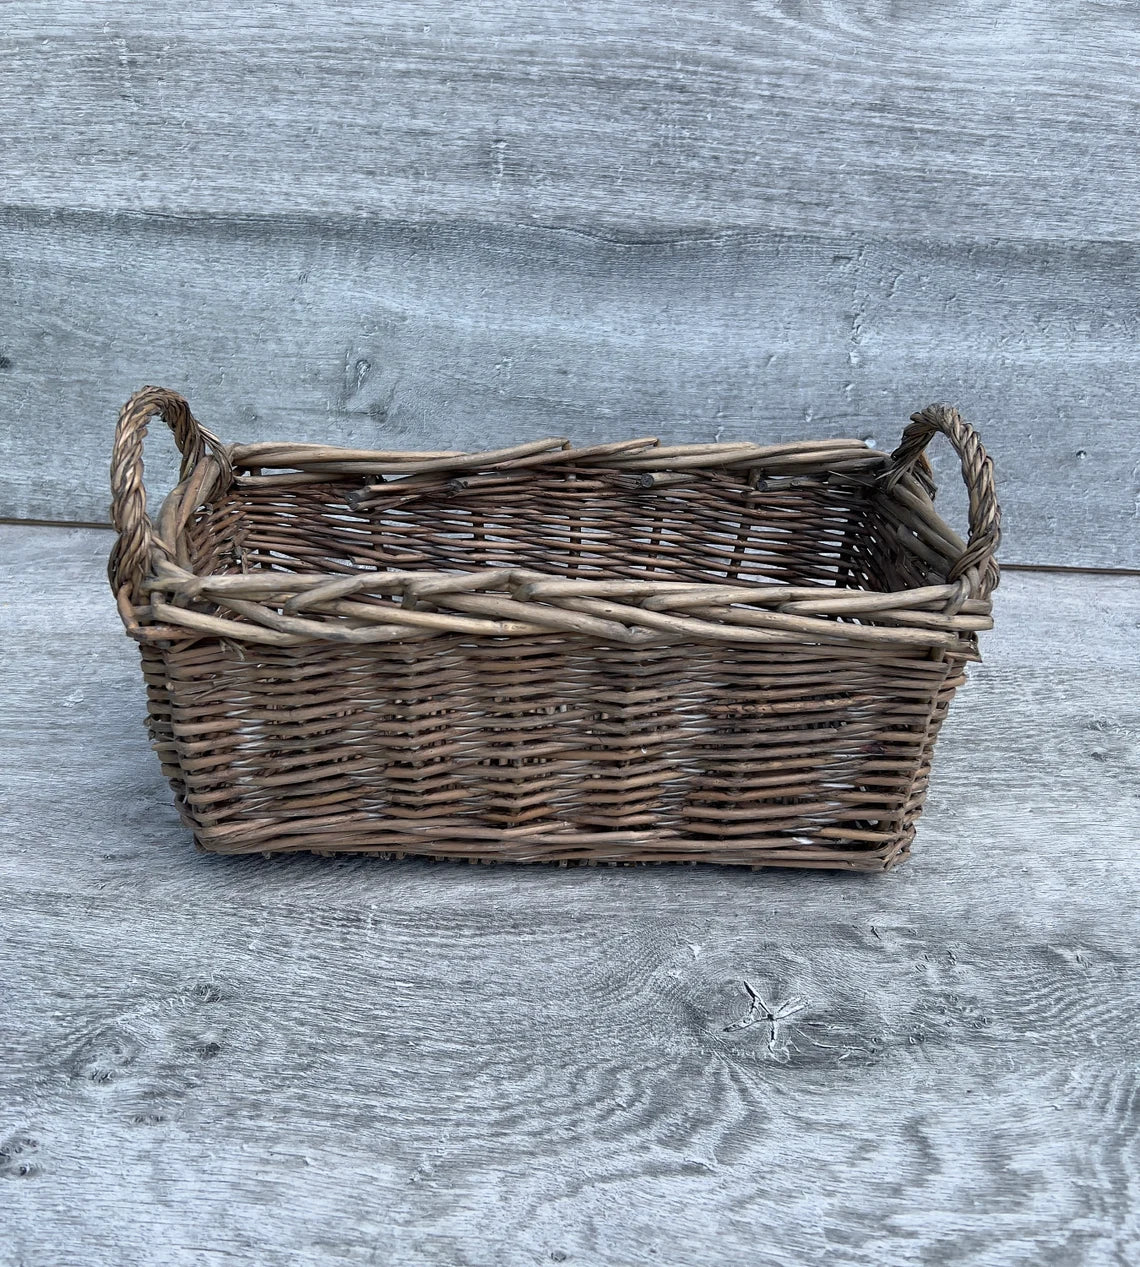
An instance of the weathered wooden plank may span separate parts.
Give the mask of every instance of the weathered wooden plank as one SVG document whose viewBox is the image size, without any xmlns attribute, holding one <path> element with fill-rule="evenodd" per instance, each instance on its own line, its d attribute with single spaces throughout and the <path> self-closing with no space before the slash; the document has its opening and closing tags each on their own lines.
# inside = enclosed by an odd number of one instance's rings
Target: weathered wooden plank
<svg viewBox="0 0 1140 1267">
<path fill-rule="evenodd" d="M 559 433 L 586 442 L 656 433 L 669 440 L 785 440 L 855 434 L 892 447 L 910 411 L 934 399 L 952 399 L 977 423 L 997 461 L 1007 561 L 1095 566 L 1140 566 L 1140 469 L 1135 465 L 1140 373 L 1135 355 L 1138 248 L 1128 245 L 897 244 L 732 235 L 674 242 L 624 243 L 550 229 L 312 224 L 10 213 L 0 218 L 0 299 L 9 315 L 0 350 L 0 516 L 95 521 L 107 516 L 107 467 L 114 416 L 129 391 L 153 381 L 186 391 L 201 419 L 228 440 L 326 440 L 362 447 L 484 447 Z M 938 451 L 956 523 L 965 519 L 954 462 Z M 154 467 L 149 486 L 164 493 L 174 474 L 170 462 Z"/>
<path fill-rule="evenodd" d="M 997 626 L 948 721 L 914 860 L 887 877 L 760 873 L 715 868 L 557 869 L 310 859 L 227 859 L 194 854 L 174 816 L 141 730 L 142 688 L 101 579 L 107 532 L 0 527 L 5 690 L 0 695 L 5 965 L 0 1143 L 10 1260 L 38 1264 L 379 1262 L 461 1264 L 744 1262 L 861 1264 L 905 1262 L 1124 1264 L 1140 1251 L 1137 1180 L 1137 751 L 1140 735 L 1134 631 L 1140 618 L 1140 581 L 1130 578 L 1009 574 L 997 594 Z"/>
<path fill-rule="evenodd" d="M 962 4 L 913 0 L 820 5 L 679 0 L 651 8 L 624 0 L 572 5 L 453 5 L 431 0 L 345 7 L 334 2 L 144 5 L 28 0 L 11 14 L 0 56 L 0 118 L 8 203 L 39 207 L 355 216 L 607 226 L 626 232 L 731 226 L 965 237 L 1135 238 L 1140 197 L 1140 103 L 1133 80 L 1140 35 L 1129 5 Z"/>
<path fill-rule="evenodd" d="M 233 904 L 156 913 L 132 899 L 106 898 L 95 911 L 35 894 L 7 916 L 22 968 L 9 1007 L 16 1020 L 7 1104 L 8 1242 L 28 1262 L 253 1263 L 328 1262 L 528 1264 L 546 1261 L 739 1263 L 764 1240 L 766 1262 L 1127 1263 L 1138 1247 L 1134 1183 L 1137 1024 L 1118 960 L 1096 941 L 1008 947 L 948 927 L 882 928 L 864 916 L 795 935 L 753 909 L 759 894 L 738 894 L 715 916 L 668 917 L 642 908 L 534 915 L 486 897 L 481 913 L 287 910 L 275 919 Z M 749 1023 L 748 983 L 780 1019 Z"/>
</svg>

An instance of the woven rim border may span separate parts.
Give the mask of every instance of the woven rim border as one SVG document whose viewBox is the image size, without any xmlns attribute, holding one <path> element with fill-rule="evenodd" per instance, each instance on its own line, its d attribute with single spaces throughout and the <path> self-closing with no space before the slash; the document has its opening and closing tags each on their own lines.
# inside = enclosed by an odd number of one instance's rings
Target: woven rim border
<svg viewBox="0 0 1140 1267">
<path fill-rule="evenodd" d="M 999 582 L 1000 513 L 990 460 L 974 428 L 951 406 L 934 404 L 913 415 L 898 447 L 888 456 L 853 438 L 780 444 L 662 445 L 653 437 L 576 449 L 562 436 L 483 453 L 367 451 L 303 444 L 226 445 L 195 419 L 182 395 L 149 386 L 134 394 L 119 414 L 111 467 L 112 519 L 119 534 L 107 571 L 127 631 L 144 642 L 214 637 L 267 646 L 292 646 L 314 641 L 356 644 L 414 640 L 449 633 L 495 636 L 580 635 L 628 646 L 684 640 L 745 644 L 832 644 L 850 651 L 951 652 L 976 660 L 975 635 L 992 627 L 990 595 Z M 353 504 L 358 511 L 412 497 L 446 475 L 457 490 L 489 471 L 499 475 L 561 465 L 588 466 L 643 488 L 664 487 L 702 469 L 746 471 L 750 480 L 831 476 L 878 483 L 909 515 L 909 528 L 898 528 L 908 548 L 945 573 L 948 582 L 886 593 L 787 586 L 555 578 L 524 568 L 491 568 L 465 574 L 390 570 L 329 578 L 328 573 L 195 574 L 186 552 L 184 530 L 199 507 L 233 487 L 285 487 L 325 477 L 360 476 Z M 940 432 L 956 449 L 969 496 L 969 535 L 965 542 L 936 514 L 926 444 Z M 143 440 L 155 414 L 170 426 L 182 458 L 179 482 L 151 523 L 143 480 Z M 232 616 L 196 610 L 191 603 L 208 604 Z"/>
</svg>

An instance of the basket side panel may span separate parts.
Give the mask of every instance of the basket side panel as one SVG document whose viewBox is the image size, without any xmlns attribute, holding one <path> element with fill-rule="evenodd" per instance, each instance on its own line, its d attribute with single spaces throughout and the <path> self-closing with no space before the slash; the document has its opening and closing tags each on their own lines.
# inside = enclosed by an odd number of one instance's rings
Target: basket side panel
<svg viewBox="0 0 1140 1267">
<path fill-rule="evenodd" d="M 147 728 L 151 745 L 157 756 L 163 773 L 174 793 L 176 805 L 184 821 L 194 826 L 194 820 L 186 802 L 186 786 L 182 770 L 180 748 L 174 737 L 173 706 L 170 694 L 166 652 L 154 645 L 140 644 L 141 667 L 146 689 L 148 715 Z"/>
<path fill-rule="evenodd" d="M 948 702 L 947 663 L 844 650 L 672 644 L 634 650 L 554 637 L 471 639 L 456 635 L 382 646 L 236 649 L 207 640 L 167 653 L 169 719 L 163 742 L 178 758 L 164 761 L 204 847 L 226 852 L 285 849 L 370 850 L 526 860 L 561 858 L 596 861 L 690 859 L 754 863 L 881 866 L 906 848 L 920 804 L 933 740 L 932 721 Z"/>
<path fill-rule="evenodd" d="M 903 861 L 909 854 L 916 832 L 916 825 L 923 812 L 933 766 L 934 753 L 940 731 L 956 692 L 965 682 L 965 660 L 952 656 L 946 663 L 947 673 L 944 681 L 935 698 L 925 743 L 912 785 L 907 797 L 902 818 L 898 854 L 891 864 Z"/>
</svg>

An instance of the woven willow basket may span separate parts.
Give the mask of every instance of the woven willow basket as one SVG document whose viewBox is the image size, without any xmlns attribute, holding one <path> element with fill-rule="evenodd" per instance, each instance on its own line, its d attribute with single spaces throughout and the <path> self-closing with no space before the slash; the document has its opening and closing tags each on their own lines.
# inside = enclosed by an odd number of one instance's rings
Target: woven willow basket
<svg viewBox="0 0 1140 1267">
<path fill-rule="evenodd" d="M 559 437 L 484 454 L 373 452 L 294 444 L 225 445 L 199 424 L 175 392 L 145 387 L 120 414 L 112 464 L 113 518 L 119 534 L 108 572 L 125 627 L 140 644 L 152 739 L 182 815 L 202 849 L 228 853 L 316 850 L 522 861 L 688 861 L 882 870 L 906 857 L 924 800 L 935 738 L 981 631 L 989 628 L 1000 521 L 990 463 L 972 427 L 943 405 L 917 413 L 891 456 L 849 438 L 778 445 L 659 445 L 653 438 L 575 449 Z M 969 540 L 965 543 L 936 515 L 925 444 L 938 431 L 956 447 L 969 491 Z M 151 524 L 143 491 L 142 440 L 156 413 L 171 427 L 182 455 L 181 480 Z"/>
</svg>

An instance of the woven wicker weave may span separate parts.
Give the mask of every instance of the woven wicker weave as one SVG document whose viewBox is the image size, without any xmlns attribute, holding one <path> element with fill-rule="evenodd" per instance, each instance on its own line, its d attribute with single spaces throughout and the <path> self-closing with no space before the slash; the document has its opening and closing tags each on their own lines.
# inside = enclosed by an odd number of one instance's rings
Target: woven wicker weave
<svg viewBox="0 0 1140 1267">
<path fill-rule="evenodd" d="M 108 572 L 125 627 L 140 644 L 152 739 L 182 815 L 202 848 L 227 853 L 292 850 L 355 851 L 493 860 L 670 861 L 883 869 L 906 857 L 924 800 L 935 738 L 981 631 L 989 628 L 1000 520 L 990 464 L 976 434 L 953 409 L 934 405 L 917 414 L 889 457 L 855 440 L 661 447 L 651 438 L 575 450 L 559 437 L 486 454 L 367 452 L 297 444 L 225 445 L 196 422 L 180 395 L 145 387 L 121 411 L 112 464 L 113 518 L 119 534 Z M 958 449 L 970 498 L 967 544 L 936 515 L 925 444 L 938 431 Z M 171 426 L 183 458 L 180 482 L 151 524 L 142 483 L 142 439 L 156 413 Z"/>
</svg>

